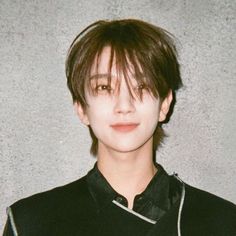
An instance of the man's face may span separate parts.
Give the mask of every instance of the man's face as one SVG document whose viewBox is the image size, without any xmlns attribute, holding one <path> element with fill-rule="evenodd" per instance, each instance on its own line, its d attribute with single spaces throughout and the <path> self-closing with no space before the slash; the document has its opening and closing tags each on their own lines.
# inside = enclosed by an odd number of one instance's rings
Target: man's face
<svg viewBox="0 0 236 236">
<path fill-rule="evenodd" d="M 118 152 L 129 152 L 137 150 L 143 147 L 152 141 L 153 134 L 159 120 L 163 120 L 165 118 L 159 116 L 162 105 L 159 100 L 150 94 L 148 90 L 137 84 L 137 82 L 130 73 L 129 78 L 129 87 L 128 87 L 123 74 L 119 74 L 119 78 L 115 66 L 112 67 L 111 74 L 111 83 L 109 86 L 107 76 L 109 69 L 110 49 L 109 47 L 105 47 L 101 55 L 98 66 L 93 65 L 90 76 L 95 78 L 91 80 L 91 86 L 95 93 L 86 92 L 86 98 L 88 105 L 84 111 L 79 103 L 77 106 L 78 113 L 83 123 L 90 126 L 98 140 L 98 148 L 104 148 Z M 142 100 L 136 95 L 142 88 Z M 129 88 L 130 86 L 132 95 L 130 93 Z"/>
</svg>

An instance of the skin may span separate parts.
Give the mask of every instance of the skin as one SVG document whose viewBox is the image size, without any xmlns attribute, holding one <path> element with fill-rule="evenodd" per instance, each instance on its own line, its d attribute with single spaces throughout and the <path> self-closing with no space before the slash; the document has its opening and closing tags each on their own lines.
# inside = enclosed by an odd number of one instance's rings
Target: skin
<svg viewBox="0 0 236 236">
<path fill-rule="evenodd" d="M 85 125 L 90 125 L 98 140 L 98 151 L 97 160 L 98 168 L 113 188 L 117 192 L 127 198 L 128 202 L 128 207 L 132 209 L 134 197 L 144 191 L 149 182 L 157 171 L 153 163 L 153 151 L 152 147 L 153 141 L 153 134 L 158 123 L 165 120 L 167 114 L 172 100 L 171 90 L 168 95 L 162 102 L 158 99 L 152 96 L 146 89 L 139 86 L 134 78 L 130 75 L 129 85 L 132 89 L 133 98 L 130 93 L 123 75 L 116 72 L 115 61 L 111 71 L 112 77 L 111 87 L 107 87 L 107 77 L 110 54 L 110 47 L 105 47 L 101 55 L 97 71 L 95 65 L 92 67 L 91 76 L 98 74 L 100 78 L 96 81 L 91 80 L 92 86 L 97 92 L 97 96 L 86 91 L 86 98 L 88 105 L 84 110 L 79 103 L 75 103 L 75 108 L 80 119 Z M 144 92 L 142 101 L 137 97 L 136 93 L 140 88 Z"/>
</svg>

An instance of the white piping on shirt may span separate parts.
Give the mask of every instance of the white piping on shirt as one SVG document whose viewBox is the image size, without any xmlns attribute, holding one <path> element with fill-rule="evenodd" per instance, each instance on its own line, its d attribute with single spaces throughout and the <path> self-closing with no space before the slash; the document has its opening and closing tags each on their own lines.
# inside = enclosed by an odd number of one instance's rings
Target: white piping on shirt
<svg viewBox="0 0 236 236">
<path fill-rule="evenodd" d="M 12 228 L 13 234 L 14 236 L 18 236 L 18 234 L 15 223 L 13 215 L 13 213 L 10 207 L 8 207 L 7 210 L 7 214 L 10 220 L 10 223 Z"/>
<path fill-rule="evenodd" d="M 176 173 L 174 173 L 174 177 L 180 182 L 182 183 L 182 187 L 180 203 L 178 212 L 177 227 L 178 236 L 181 236 L 181 217 L 184 203 L 185 199 L 185 186 L 184 182 L 180 179 Z M 124 206 L 118 202 L 114 200 L 112 202 L 123 209 L 129 212 L 146 221 L 155 225 L 156 221 L 150 219 L 128 208 Z"/>
<path fill-rule="evenodd" d="M 180 204 L 178 212 L 177 228 L 178 232 L 178 236 L 181 236 L 181 217 L 184 203 L 185 199 L 185 186 L 184 182 L 180 179 L 176 173 L 175 172 L 174 176 L 178 181 L 182 183 L 182 188 Z M 150 219 L 128 208 L 124 206 L 118 202 L 114 200 L 112 202 L 123 209 L 136 216 L 150 223 L 155 224 L 156 224 L 156 221 Z M 8 207 L 7 210 L 7 215 L 9 216 L 10 222 L 14 236 L 18 236 L 18 234 L 14 219 L 13 213 L 10 207 Z"/>
<path fill-rule="evenodd" d="M 178 216 L 177 224 L 178 236 L 181 236 L 181 217 L 184 203 L 185 197 L 185 186 L 184 182 L 180 179 L 176 173 L 174 173 L 174 177 L 180 182 L 182 183 L 182 187 L 181 198 L 179 207 Z"/>
<path fill-rule="evenodd" d="M 123 209 L 136 216 L 142 219 L 143 220 L 144 220 L 152 224 L 156 224 L 156 221 L 150 219 L 130 209 L 126 207 L 118 202 L 114 200 L 112 202 Z"/>
</svg>

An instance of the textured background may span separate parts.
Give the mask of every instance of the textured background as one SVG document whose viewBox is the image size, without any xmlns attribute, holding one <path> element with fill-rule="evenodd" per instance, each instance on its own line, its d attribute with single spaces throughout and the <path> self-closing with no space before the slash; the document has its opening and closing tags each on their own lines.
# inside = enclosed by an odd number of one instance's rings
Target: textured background
<svg viewBox="0 0 236 236">
<path fill-rule="evenodd" d="M 90 138 L 87 129 L 81 125 L 74 112 L 70 95 L 66 87 L 66 81 L 64 73 L 64 61 L 67 50 L 72 40 L 78 32 L 90 23 L 99 19 L 128 18 L 139 18 L 157 24 L 173 33 L 179 40 L 178 44 L 183 80 L 185 85 L 177 95 L 177 102 L 173 116 L 166 128 L 169 137 L 157 154 L 158 161 L 165 166 L 169 173 L 176 171 L 182 179 L 191 184 L 214 193 L 230 200 L 236 203 L 236 191 L 235 184 L 236 168 L 235 155 L 236 127 L 235 123 L 236 105 L 236 80 L 235 49 L 236 5 L 234 0 L 192 0 L 188 1 L 184 0 L 108 0 L 79 1 L 27 0 L 18 1 L 10 0 L 2 0 L 0 6 L 0 76 L 1 110 L 0 127 L 1 131 L 0 142 L 1 147 L 0 172 L 0 231 L 6 219 L 5 208 L 16 200 L 41 191 L 72 181 L 85 174 L 92 166 L 96 159 L 89 155 Z"/>
</svg>

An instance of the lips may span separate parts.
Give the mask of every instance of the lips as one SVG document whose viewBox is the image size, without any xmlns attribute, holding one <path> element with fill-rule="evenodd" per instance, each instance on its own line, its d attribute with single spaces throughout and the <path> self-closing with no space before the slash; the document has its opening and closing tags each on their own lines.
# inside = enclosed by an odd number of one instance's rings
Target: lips
<svg viewBox="0 0 236 236">
<path fill-rule="evenodd" d="M 111 125 L 112 128 L 117 131 L 122 132 L 129 132 L 135 129 L 136 129 L 139 124 L 137 123 L 119 123 Z"/>
</svg>

